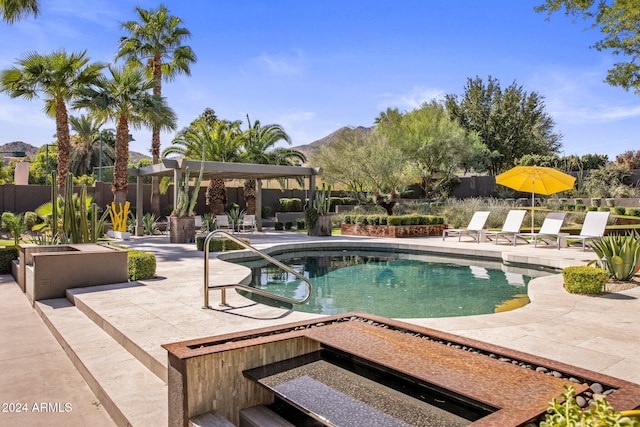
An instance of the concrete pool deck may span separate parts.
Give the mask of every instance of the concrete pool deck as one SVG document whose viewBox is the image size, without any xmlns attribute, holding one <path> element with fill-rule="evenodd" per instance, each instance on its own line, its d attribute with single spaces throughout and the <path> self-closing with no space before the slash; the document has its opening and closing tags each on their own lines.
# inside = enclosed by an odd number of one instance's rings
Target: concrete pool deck
<svg viewBox="0 0 640 427">
<path fill-rule="evenodd" d="M 122 424 L 124 419 L 134 425 L 166 425 L 167 404 L 166 371 L 166 354 L 161 344 L 287 323 L 317 316 L 258 305 L 231 291 L 227 292 L 230 309 L 218 309 L 219 291 L 211 292 L 210 303 L 215 310 L 202 310 L 203 260 L 193 244 L 182 245 L 168 244 L 168 237 L 133 238 L 123 244 L 156 253 L 158 279 L 75 290 L 68 295 L 75 305 L 65 299 L 40 301 L 35 307 L 74 363 L 59 357 L 65 355 L 53 346 L 43 350 L 42 340 L 50 341 L 51 334 L 30 308 L 26 299 L 10 276 L 2 276 L 0 291 L 3 308 L 1 333 L 3 349 L 1 360 L 13 368 L 0 371 L 2 402 L 47 402 L 71 400 L 75 411 L 58 414 L 27 413 L 19 414 L 0 413 L 0 425 L 86 425 Z M 640 384 L 640 364 L 637 360 L 640 344 L 637 323 L 640 318 L 640 287 L 596 297 L 572 295 L 563 290 L 560 275 L 533 280 L 529 287 L 530 304 L 514 311 L 487 315 L 436 319 L 403 319 L 409 322 L 558 361 Z M 341 242 L 369 242 L 386 246 L 409 245 L 429 251 L 483 257 L 500 256 L 510 262 L 550 265 L 559 268 L 569 265 L 583 265 L 595 255 L 582 249 L 500 245 L 489 243 L 459 242 L 454 238 L 381 239 L 338 236 L 317 239 L 290 232 L 243 233 L 258 249 L 277 244 L 295 245 L 315 241 L 330 244 Z M 247 275 L 242 267 L 225 265 L 221 271 L 222 261 L 212 260 L 211 283 L 235 282 Z M 69 418 L 73 413 L 95 418 L 96 422 Z M 77 385 L 78 370 L 84 372 L 86 384 Z M 96 394 L 112 416 L 112 422 L 97 402 Z M 27 319 L 35 332 L 22 332 Z M 23 355 L 29 355 L 28 363 L 16 363 Z M 39 366 L 39 373 L 33 374 L 29 366 Z"/>
</svg>

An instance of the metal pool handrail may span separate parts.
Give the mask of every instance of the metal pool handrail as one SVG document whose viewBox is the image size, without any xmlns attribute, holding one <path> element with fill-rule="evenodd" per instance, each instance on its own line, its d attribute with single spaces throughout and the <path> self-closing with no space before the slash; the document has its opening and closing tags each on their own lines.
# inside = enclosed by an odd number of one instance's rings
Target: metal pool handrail
<svg viewBox="0 0 640 427">
<path fill-rule="evenodd" d="M 209 289 L 221 289 L 221 306 L 227 306 L 226 299 L 226 288 L 232 288 L 241 289 L 256 294 L 264 296 L 280 301 L 293 304 L 303 304 L 310 299 L 312 292 L 312 284 L 307 278 L 296 272 L 290 267 L 275 259 L 225 231 L 219 230 L 214 230 L 206 236 L 204 243 L 204 304 L 202 308 L 211 308 L 209 304 Z M 215 234 L 221 234 L 243 247 L 280 268 L 290 273 L 307 284 L 308 292 L 306 297 L 300 300 L 290 298 L 245 285 L 239 284 L 209 285 L 209 243 Z"/>
</svg>

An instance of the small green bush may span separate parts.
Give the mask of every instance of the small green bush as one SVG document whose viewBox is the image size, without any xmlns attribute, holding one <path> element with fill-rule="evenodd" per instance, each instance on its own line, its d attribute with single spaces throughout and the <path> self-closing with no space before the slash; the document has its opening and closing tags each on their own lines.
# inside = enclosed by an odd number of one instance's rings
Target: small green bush
<svg viewBox="0 0 640 427">
<path fill-rule="evenodd" d="M 300 198 L 279 198 L 280 207 L 279 211 L 284 212 L 297 212 L 302 211 L 302 203 Z"/>
<path fill-rule="evenodd" d="M 575 211 L 582 212 L 584 212 L 586 209 L 586 205 L 582 204 L 576 204 L 575 207 Z"/>
<path fill-rule="evenodd" d="M 609 272 L 601 268 L 588 266 L 571 266 L 563 269 L 562 273 L 564 281 L 564 287 L 568 292 L 578 294 L 601 294 L 610 276 Z"/>
<path fill-rule="evenodd" d="M 284 225 L 285 230 L 289 231 L 290 230 L 293 228 L 293 222 L 291 221 L 286 221 Z"/>
<path fill-rule="evenodd" d="M 625 215 L 632 216 L 640 216 L 640 208 L 627 208 L 625 211 Z"/>
<path fill-rule="evenodd" d="M 299 220 L 298 222 L 297 220 L 296 226 L 297 230 L 302 230 L 306 229 L 306 225 L 304 220 Z"/>
<path fill-rule="evenodd" d="M 399 216 L 392 216 L 387 218 L 387 224 L 391 226 L 398 226 L 402 225 L 403 221 L 403 217 Z"/>
<path fill-rule="evenodd" d="M 279 221 L 275 223 L 274 227 L 276 231 L 280 231 L 284 230 L 284 223 Z"/>
<path fill-rule="evenodd" d="M 231 250 L 235 250 L 244 249 L 244 247 L 228 238 L 212 238 L 209 242 L 209 252 L 219 252 Z M 204 242 L 207 236 L 196 236 L 196 246 L 198 251 L 204 251 Z M 240 240 L 250 245 L 250 240 L 245 238 L 241 238 Z"/>
<path fill-rule="evenodd" d="M 18 258 L 18 251 L 17 247 L 13 246 L 0 247 L 0 274 L 7 274 L 11 273 L 12 261 Z"/>
<path fill-rule="evenodd" d="M 150 279 L 155 276 L 156 268 L 156 256 L 152 253 L 134 250 L 130 250 L 127 254 L 128 273 L 129 279 L 133 281 L 138 280 Z"/>
<path fill-rule="evenodd" d="M 594 206 L 587 206 L 586 209 L 587 212 L 592 211 L 597 211 L 598 209 L 598 207 Z"/>
<path fill-rule="evenodd" d="M 605 206 L 601 206 L 597 208 L 597 211 L 602 212 L 610 212 L 610 208 Z"/>
<path fill-rule="evenodd" d="M 622 207 L 611 207 L 610 210 L 612 214 L 617 215 L 624 215 L 626 211 L 626 208 Z"/>
</svg>

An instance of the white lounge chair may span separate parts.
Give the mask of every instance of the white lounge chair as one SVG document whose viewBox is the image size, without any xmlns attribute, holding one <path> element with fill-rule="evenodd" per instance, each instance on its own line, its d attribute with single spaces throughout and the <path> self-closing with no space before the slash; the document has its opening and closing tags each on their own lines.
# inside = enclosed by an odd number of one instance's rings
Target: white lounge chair
<svg viewBox="0 0 640 427">
<path fill-rule="evenodd" d="M 558 249 L 561 247 L 561 238 L 563 237 L 560 231 L 566 216 L 566 212 L 552 212 L 547 214 L 538 233 L 518 233 L 515 237 L 525 239 L 532 239 L 536 248 L 539 239 L 549 246 L 551 241 L 555 242 Z"/>
<path fill-rule="evenodd" d="M 604 236 L 604 234 L 610 213 L 610 212 L 589 211 L 586 215 L 579 235 L 575 236 L 570 236 L 571 239 L 576 239 L 581 240 L 583 252 L 586 248 L 586 242 L 589 240 L 593 240 L 598 239 Z"/>
<path fill-rule="evenodd" d="M 458 235 L 460 241 L 462 236 L 465 235 L 471 237 L 479 243 L 484 228 L 488 217 L 491 211 L 476 211 L 473 215 L 466 229 L 445 229 L 443 232 L 443 240 L 450 235 Z"/>
<path fill-rule="evenodd" d="M 227 215 L 216 215 L 216 229 L 220 230 L 221 229 L 234 230 L 234 228 L 232 224 L 230 224 Z"/>
<path fill-rule="evenodd" d="M 239 220 L 238 227 L 238 231 L 245 231 L 247 228 L 253 233 L 256 227 L 256 219 L 255 215 L 246 215 L 246 214 Z"/>
<path fill-rule="evenodd" d="M 523 221 L 527 211 L 525 210 L 510 210 L 508 213 L 502 228 L 500 231 L 486 232 L 485 236 L 490 239 L 495 239 L 495 244 L 498 244 L 500 237 L 504 237 L 507 241 L 515 243 Z"/>
</svg>

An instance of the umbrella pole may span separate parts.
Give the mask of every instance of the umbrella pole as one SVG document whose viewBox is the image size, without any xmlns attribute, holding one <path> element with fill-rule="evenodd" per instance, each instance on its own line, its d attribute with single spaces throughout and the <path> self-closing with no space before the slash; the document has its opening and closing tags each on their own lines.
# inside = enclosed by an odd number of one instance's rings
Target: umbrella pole
<svg viewBox="0 0 640 427">
<path fill-rule="evenodd" d="M 532 200 L 531 219 L 531 232 L 533 235 L 534 231 L 534 215 L 535 201 L 535 197 L 534 184 L 532 180 Z"/>
</svg>

